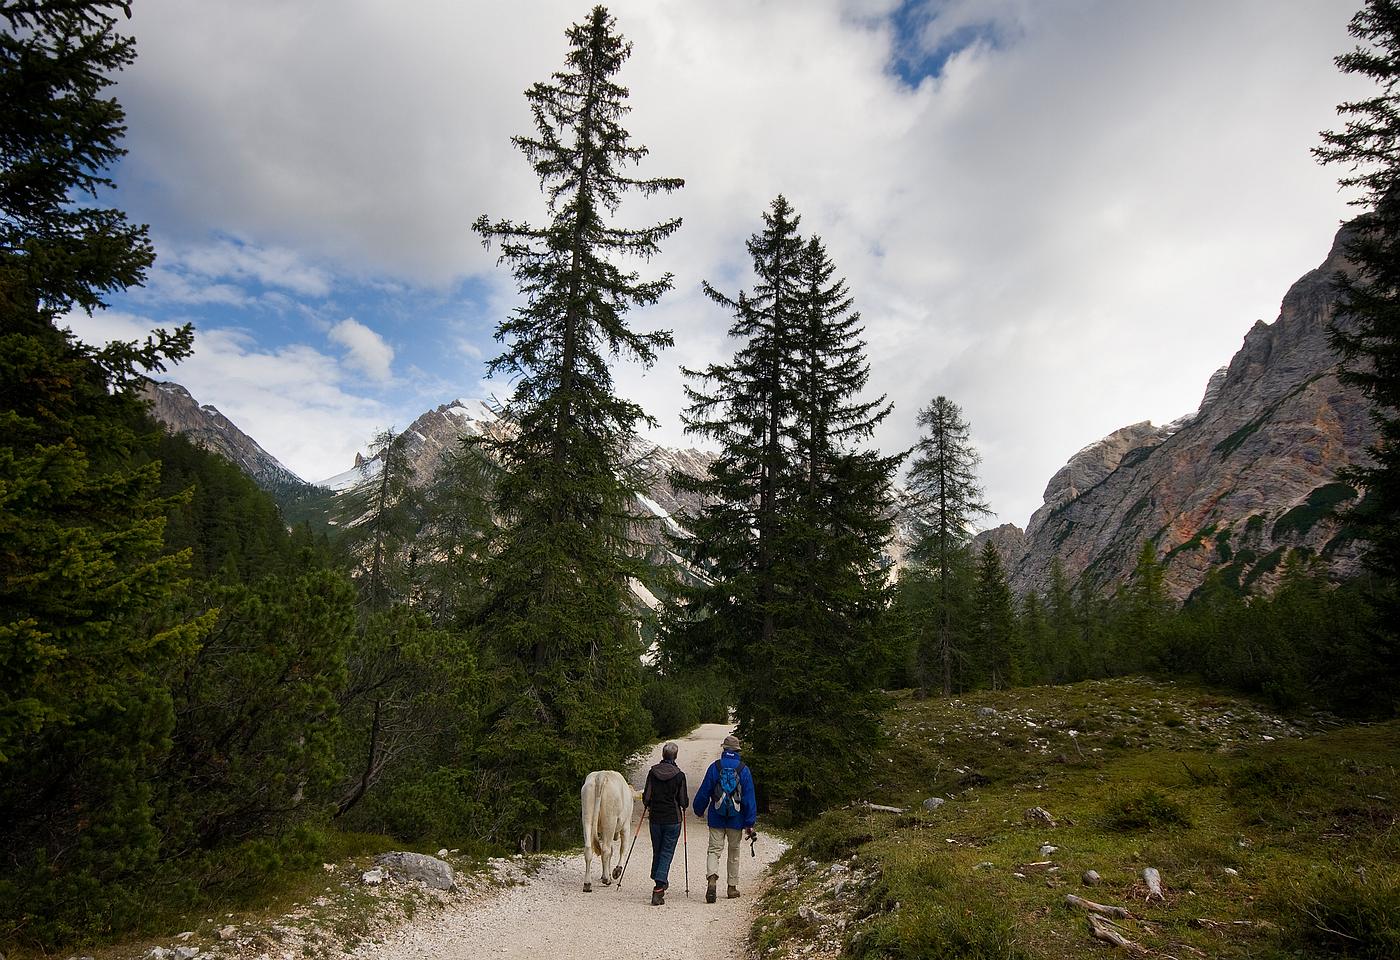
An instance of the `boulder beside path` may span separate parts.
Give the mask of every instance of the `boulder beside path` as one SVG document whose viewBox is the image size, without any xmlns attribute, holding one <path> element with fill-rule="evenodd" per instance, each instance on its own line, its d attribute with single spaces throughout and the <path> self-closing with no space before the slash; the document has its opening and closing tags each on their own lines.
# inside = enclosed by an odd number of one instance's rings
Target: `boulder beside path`
<svg viewBox="0 0 1400 960">
<path fill-rule="evenodd" d="M 378 855 L 374 860 L 375 864 L 386 869 L 397 878 L 419 881 L 433 889 L 444 890 L 451 890 L 455 888 L 455 877 L 452 867 L 444 861 L 432 856 L 409 852 L 391 852 Z"/>
</svg>

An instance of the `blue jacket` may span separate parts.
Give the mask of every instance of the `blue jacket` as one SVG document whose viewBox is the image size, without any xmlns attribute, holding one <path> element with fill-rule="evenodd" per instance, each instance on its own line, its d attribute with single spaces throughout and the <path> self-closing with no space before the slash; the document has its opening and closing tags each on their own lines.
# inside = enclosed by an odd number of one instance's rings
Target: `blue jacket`
<svg viewBox="0 0 1400 960">
<path fill-rule="evenodd" d="M 710 765 L 700 786 L 694 795 L 693 808 L 697 816 L 703 815 L 708 807 L 707 824 L 715 828 L 741 829 L 754 827 L 756 820 L 756 802 L 753 778 L 747 766 L 743 764 L 739 774 L 741 811 L 727 818 L 719 814 L 712 803 L 721 765 L 730 769 L 741 766 L 742 762 L 738 753 L 731 751 L 724 751 L 719 759 Z"/>
</svg>

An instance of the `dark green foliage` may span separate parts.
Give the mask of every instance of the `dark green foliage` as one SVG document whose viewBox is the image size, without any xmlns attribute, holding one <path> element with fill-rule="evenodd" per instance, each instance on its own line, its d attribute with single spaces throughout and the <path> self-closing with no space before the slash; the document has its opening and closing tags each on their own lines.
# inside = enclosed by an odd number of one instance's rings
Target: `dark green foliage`
<svg viewBox="0 0 1400 960">
<path fill-rule="evenodd" d="M 144 226 L 132 226 L 121 211 L 96 203 L 103 189 L 113 186 L 105 171 L 126 153 L 118 144 L 125 131 L 124 112 L 115 99 L 102 97 L 117 73 L 134 60 L 134 41 L 117 33 L 117 14 L 128 12 L 125 0 L 92 0 L 57 3 L 6 0 L 0 6 L 0 132 L 0 311 L 6 312 L 4 330 L 23 329 L 11 310 L 20 310 L 45 325 L 74 306 L 89 311 L 104 305 L 103 296 L 141 283 L 154 255 Z"/>
<path fill-rule="evenodd" d="M 1163 625 L 1172 608 L 1164 587 L 1162 566 L 1157 559 L 1155 546 L 1149 540 L 1143 544 L 1131 579 L 1121 594 L 1114 640 L 1109 653 L 1107 670 L 1117 673 L 1137 672 L 1160 661 L 1163 639 Z"/>
<path fill-rule="evenodd" d="M 732 699 L 731 684 L 718 668 L 688 668 L 674 674 L 655 674 L 647 680 L 642 690 L 642 704 L 651 716 L 654 735 L 660 739 L 675 737 L 687 733 L 701 723 L 723 723 L 727 720 Z"/>
<path fill-rule="evenodd" d="M 1154 787 L 1147 786 L 1129 795 L 1117 798 L 1106 806 L 1105 821 L 1108 828 L 1119 831 L 1150 830 L 1171 827 L 1190 827 L 1191 821 L 1186 808 Z"/>
<path fill-rule="evenodd" d="M 547 200 L 548 222 L 542 226 L 480 218 L 474 227 L 486 243 L 496 240 L 525 300 L 495 332 L 505 346 L 488 371 L 510 377 L 515 388 L 503 412 L 517 429 L 480 441 L 501 467 L 492 507 L 501 527 L 484 554 L 479 577 L 489 587 L 475 617 L 482 638 L 492 646 L 496 699 L 489 706 L 491 735 L 483 741 L 481 758 L 501 795 L 500 832 L 506 836 L 572 826 L 577 785 L 589 770 L 614 768 L 648 733 L 640 703 L 639 637 L 629 609 L 628 579 L 642 572 L 628 545 L 628 518 L 642 479 L 629 454 L 640 424 L 650 422 L 639 406 L 616 395 L 608 359 L 619 356 L 648 366 L 671 341 L 669 332 L 636 333 L 625 322 L 629 310 L 654 304 L 671 286 L 670 275 L 647 281 L 617 266 L 623 256 L 651 257 L 680 224 L 676 219 L 641 228 L 617 227 L 609 221 L 628 192 L 648 196 L 681 188 L 678 178 L 635 179 L 625 172 L 646 156 L 623 128 L 627 92 L 614 78 L 631 52 L 605 8 L 595 7 L 586 21 L 567 30 L 570 48 L 564 69 L 526 91 L 537 133 L 513 140 L 535 171 Z"/>
<path fill-rule="evenodd" d="M 994 545 L 989 541 L 984 544 L 977 566 L 974 668 L 977 686 L 984 682 L 994 690 L 1019 683 L 1025 653 L 1019 644 L 1020 636 L 1016 630 L 1012 598 L 1000 556 Z"/>
<path fill-rule="evenodd" d="M 891 531 L 890 483 L 897 462 L 867 447 L 872 431 L 891 410 L 883 398 L 860 400 L 870 375 L 858 315 L 820 240 L 799 236 L 799 217 L 780 195 L 763 215 L 763 228 L 747 242 L 755 278 L 753 290 L 730 297 L 706 285 L 707 294 L 734 315 L 729 334 L 740 343 L 732 362 L 689 373 L 687 428 L 720 443 L 720 455 L 704 480 L 672 478 L 708 501 L 700 514 L 684 520 L 694 538 L 676 545 L 713 579 L 679 588 L 666 644 L 687 659 L 733 669 L 736 707 L 749 761 L 757 772 L 761 803 L 781 802 L 789 816 L 804 817 L 856 790 L 863 779 L 877 735 L 874 692 L 877 669 L 884 660 L 882 620 L 887 598 L 881 556 Z"/>
<path fill-rule="evenodd" d="M 316 813 L 335 772 L 333 741 L 337 713 L 336 693 L 345 683 L 345 659 L 353 624 L 353 594 L 341 576 L 324 572 L 293 579 L 268 579 L 251 588 L 229 590 L 219 597 L 219 619 L 194 658 L 172 680 L 176 719 L 172 749 L 164 761 L 159 802 L 163 855 L 174 858 L 266 837 L 278 837 Z"/>
<path fill-rule="evenodd" d="M 1372 405 L 1371 414 L 1380 434 L 1368 450 L 1370 463 L 1351 467 L 1339 478 L 1366 492 L 1363 500 L 1347 517 L 1367 543 L 1366 561 L 1376 575 L 1374 601 L 1382 612 L 1376 644 L 1378 680 L 1391 689 L 1400 686 L 1400 565 L 1400 5 L 1394 0 L 1368 0 L 1352 19 L 1348 29 L 1359 45 L 1336 59 L 1339 70 L 1375 81 L 1373 96 L 1339 105 L 1338 113 L 1347 119 L 1344 129 L 1322 133 L 1323 143 L 1313 151 L 1322 163 L 1341 163 L 1347 171 L 1339 182 L 1362 190 L 1357 203 L 1365 209 L 1348 234 L 1346 252 L 1355 270 L 1337 274 L 1338 300 L 1330 340 L 1344 360 L 1343 378 L 1360 389 Z"/>
<path fill-rule="evenodd" d="M 336 692 L 343 719 L 338 748 L 345 777 L 337 788 L 334 803 L 337 818 L 353 808 L 380 780 L 393 781 L 403 776 L 437 778 L 445 768 L 454 771 L 463 766 L 475 739 L 476 657 L 474 646 L 462 633 L 433 627 L 426 614 L 403 603 L 364 615 L 347 646 L 347 681 Z M 381 827 L 371 818 L 357 823 L 371 830 Z M 416 775 L 403 772 L 416 766 Z"/>
<path fill-rule="evenodd" d="M 190 656 L 210 618 L 182 618 L 175 603 L 188 568 L 188 554 L 165 554 L 161 534 L 174 502 L 159 495 L 159 465 L 147 462 L 145 430 L 136 389 L 145 374 L 189 353 L 190 329 L 94 351 L 56 326 L 69 308 L 96 309 L 105 295 L 141 280 L 152 256 L 145 232 L 97 201 L 106 168 L 121 156 L 122 108 L 100 95 L 132 57 L 131 41 L 114 33 L 116 2 L 37 4 L 7 2 L 0 5 L 0 338 L 0 849 L 5 851 L 0 889 L 0 938 L 20 929 L 41 942 L 110 929 L 136 915 L 131 877 L 155 864 L 161 839 L 153 821 L 151 784 L 171 733 L 174 716 L 163 676 Z"/>
<path fill-rule="evenodd" d="M 955 651 L 953 608 L 950 598 L 952 568 L 970 540 L 971 523 L 989 512 L 975 474 L 981 458 L 971 444 L 969 428 L 958 405 L 940 395 L 918 414 L 918 425 L 925 431 L 914 451 L 907 481 L 911 499 L 908 507 L 916 538 L 911 557 L 936 582 L 939 595 L 939 616 L 936 627 L 917 650 L 920 690 L 927 690 L 933 677 L 940 676 L 942 693 L 947 697 L 953 690 Z"/>
<path fill-rule="evenodd" d="M 290 538 L 283 519 L 272 499 L 236 466 L 180 436 L 160 434 L 152 453 L 160 466 L 160 491 L 173 500 L 163 536 L 167 552 L 189 551 L 192 575 L 198 580 L 232 584 L 248 584 L 268 575 L 289 576 L 329 564 L 329 546 L 324 536 L 313 535 L 308 527 L 299 527 Z"/>
</svg>

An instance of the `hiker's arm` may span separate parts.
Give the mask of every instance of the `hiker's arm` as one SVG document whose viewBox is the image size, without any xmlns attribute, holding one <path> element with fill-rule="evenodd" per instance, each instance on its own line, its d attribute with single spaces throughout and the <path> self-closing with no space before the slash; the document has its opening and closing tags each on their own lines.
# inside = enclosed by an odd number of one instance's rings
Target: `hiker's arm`
<svg viewBox="0 0 1400 960">
<path fill-rule="evenodd" d="M 711 765 L 707 770 L 700 787 L 693 799 L 692 809 L 697 817 L 704 816 L 705 812 L 706 800 L 712 792 L 712 784 L 711 780 L 715 767 Z"/>
<path fill-rule="evenodd" d="M 642 801 L 644 808 L 649 809 L 651 804 L 653 789 L 653 776 L 649 771 L 644 787 L 642 797 Z"/>
<path fill-rule="evenodd" d="M 690 801 L 686 777 L 684 773 L 680 773 L 680 782 L 678 788 L 678 805 L 682 811 L 688 806 Z"/>
<path fill-rule="evenodd" d="M 742 793 L 741 803 L 744 814 L 743 825 L 745 829 L 750 829 L 756 824 L 756 801 L 755 788 L 750 770 L 745 766 L 740 778 Z"/>
</svg>

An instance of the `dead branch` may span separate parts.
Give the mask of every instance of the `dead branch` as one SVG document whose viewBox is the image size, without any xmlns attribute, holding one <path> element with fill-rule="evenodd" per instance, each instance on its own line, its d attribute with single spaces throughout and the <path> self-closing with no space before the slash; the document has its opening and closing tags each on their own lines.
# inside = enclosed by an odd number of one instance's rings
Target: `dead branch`
<svg viewBox="0 0 1400 960">
<path fill-rule="evenodd" d="M 1084 910 L 1089 913 L 1117 919 L 1135 919 L 1134 915 L 1125 908 L 1097 903 L 1069 893 L 1064 900 L 1067 906 Z"/>
<path fill-rule="evenodd" d="M 1135 956 L 1147 956 L 1151 954 L 1148 949 L 1124 936 L 1112 922 L 1096 914 L 1091 913 L 1088 917 L 1091 933 L 1095 938 L 1106 942 L 1125 950 Z"/>
<path fill-rule="evenodd" d="M 1206 918 L 1194 918 L 1187 921 L 1188 925 L 1194 928 L 1214 930 L 1240 928 L 1276 929 L 1275 925 L 1266 921 L 1241 920 L 1223 921 Z"/>
</svg>

